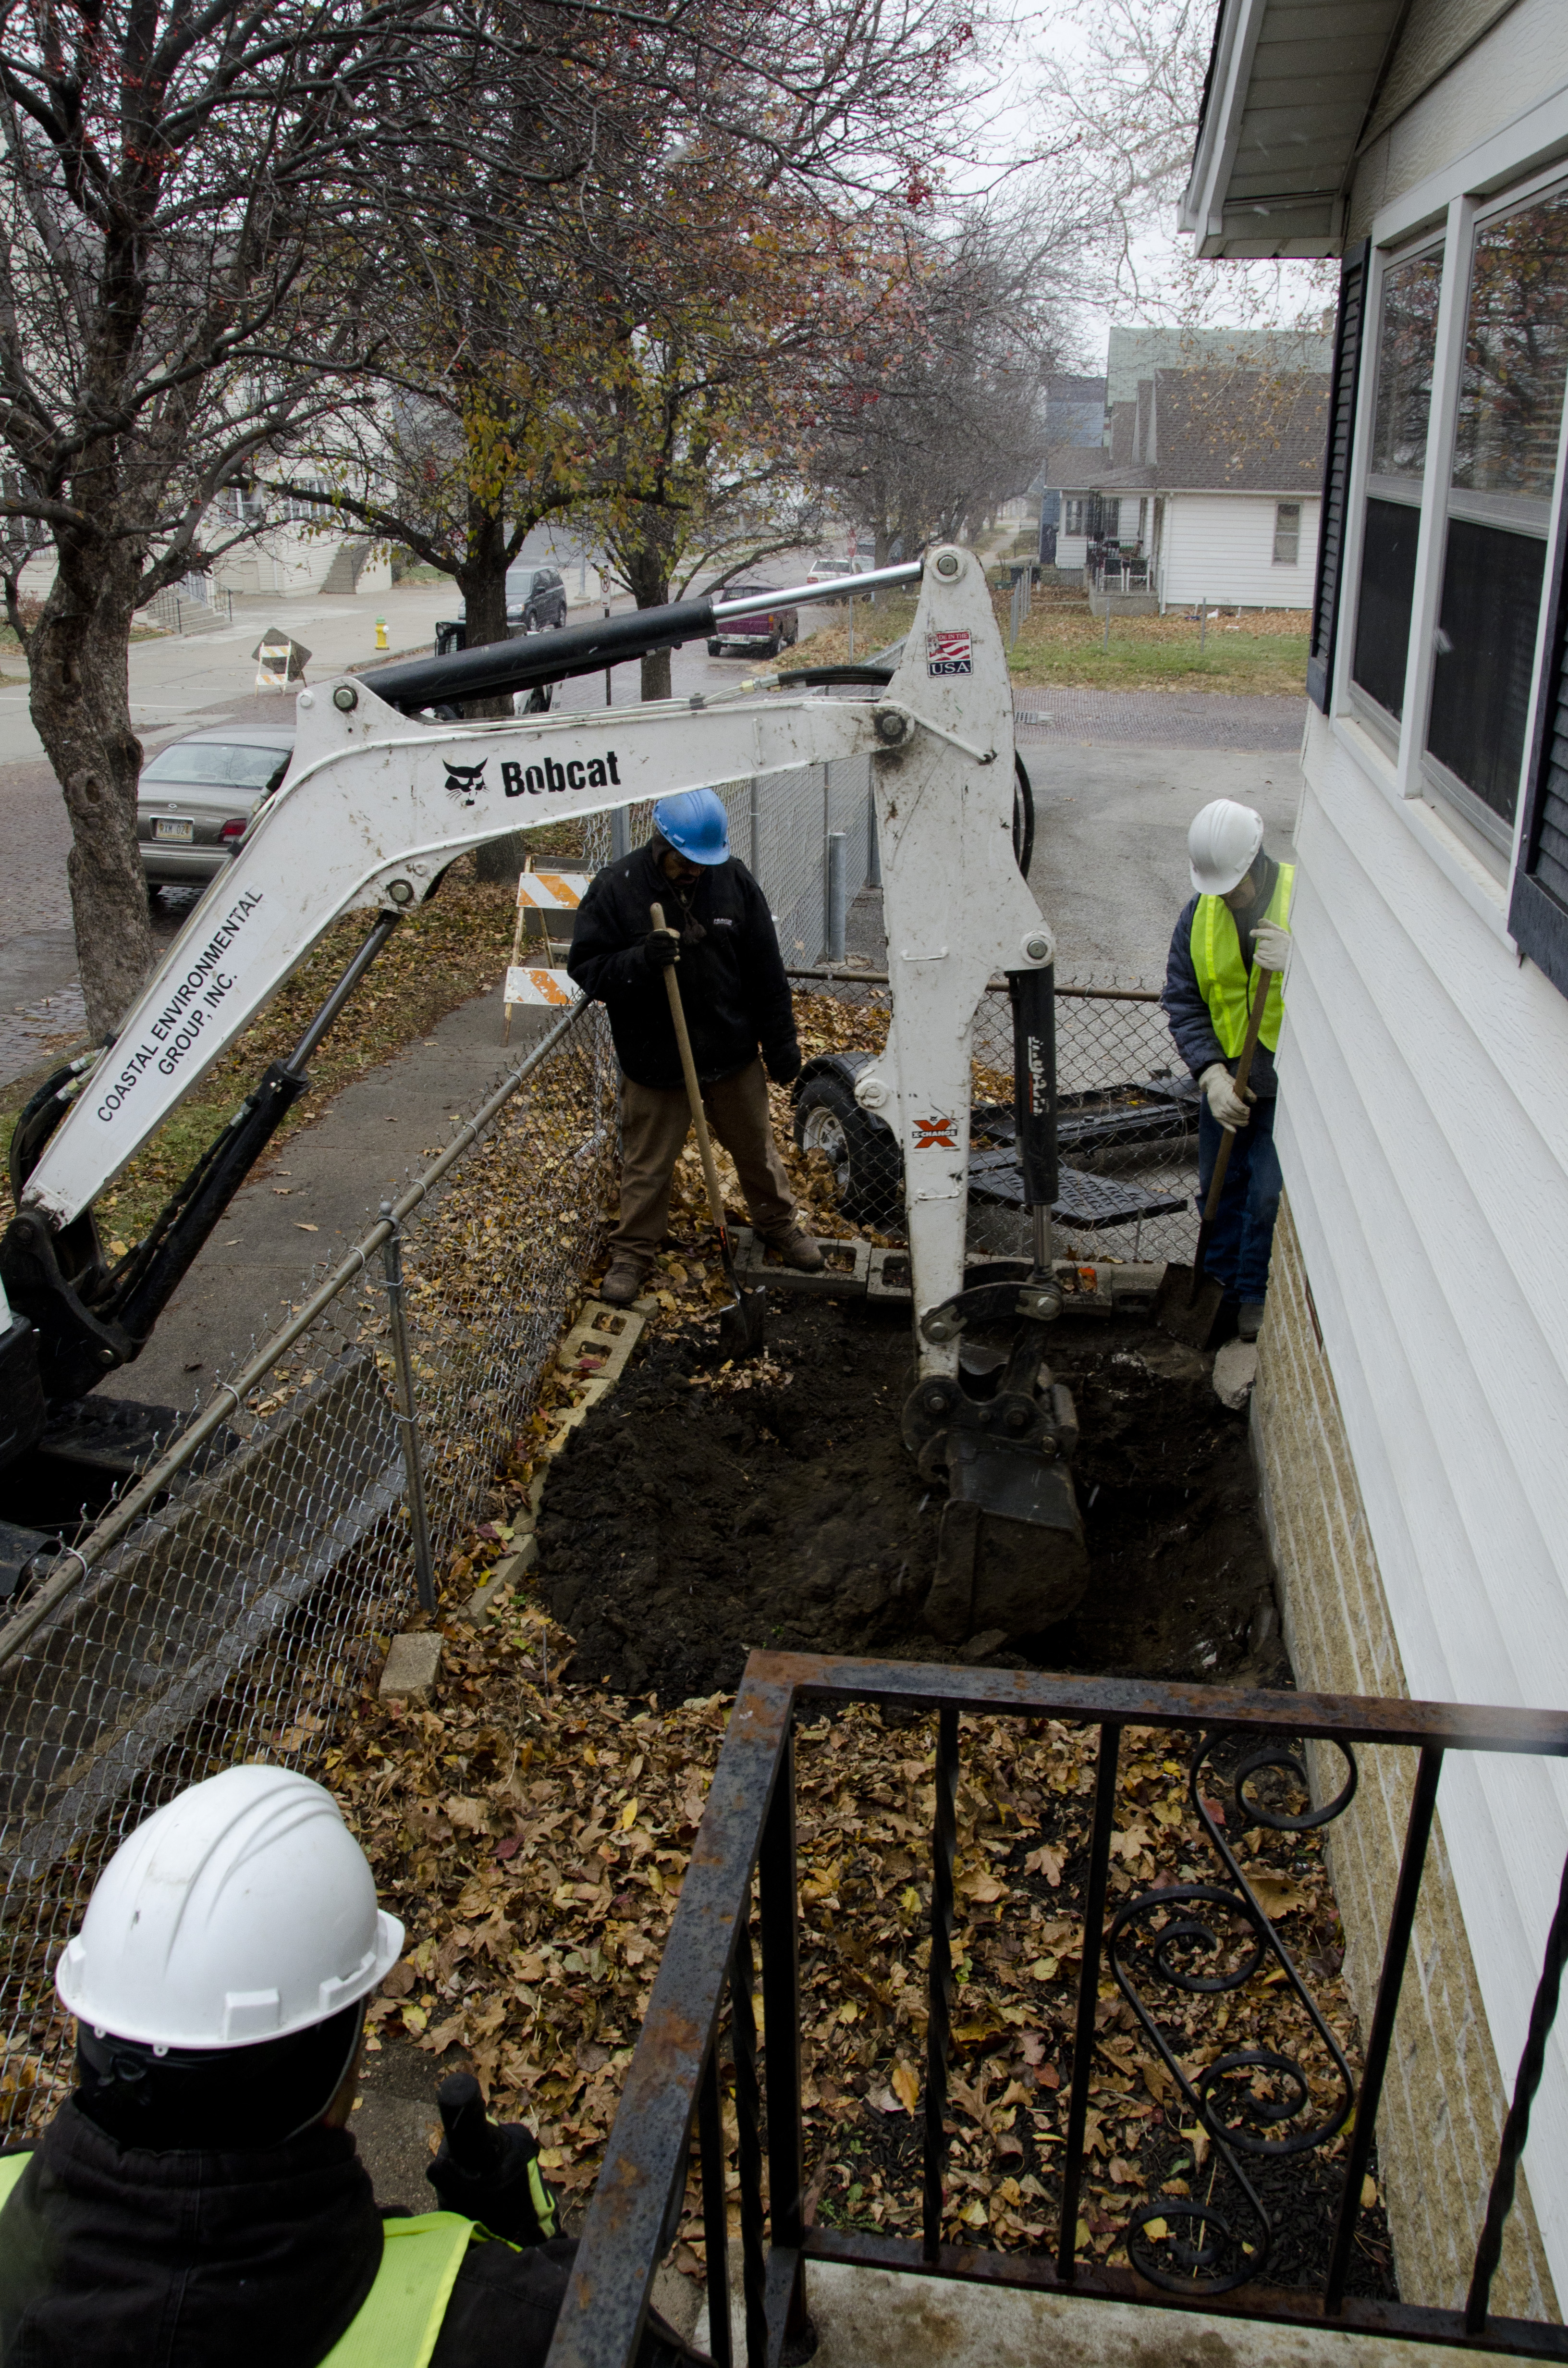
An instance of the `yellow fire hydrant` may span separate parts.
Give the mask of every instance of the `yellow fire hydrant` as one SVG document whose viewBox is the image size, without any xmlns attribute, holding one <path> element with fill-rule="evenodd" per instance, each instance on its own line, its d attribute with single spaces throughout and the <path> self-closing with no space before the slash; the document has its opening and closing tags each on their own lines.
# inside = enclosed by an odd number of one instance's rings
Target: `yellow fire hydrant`
<svg viewBox="0 0 1568 2368">
<path fill-rule="evenodd" d="M 376 650 L 384 651 L 390 647 L 386 620 L 382 618 L 379 618 L 375 620 L 376 639 Z"/>
</svg>

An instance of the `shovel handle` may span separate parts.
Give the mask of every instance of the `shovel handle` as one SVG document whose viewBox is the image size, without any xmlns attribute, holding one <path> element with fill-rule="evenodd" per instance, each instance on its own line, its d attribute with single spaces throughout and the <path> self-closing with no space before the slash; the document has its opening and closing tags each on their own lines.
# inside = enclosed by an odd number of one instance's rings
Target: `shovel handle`
<svg viewBox="0 0 1568 2368">
<path fill-rule="evenodd" d="M 707 1123 L 675 965 L 671 964 L 664 973 L 674 1030 L 680 1056 L 692 1121 L 697 1136 L 712 1218 L 719 1233 L 724 1262 L 728 1266 L 731 1257 L 722 1191 Z M 650 909 L 654 930 L 663 932 L 666 928 L 662 905 L 654 903 Z"/>
<path fill-rule="evenodd" d="M 1249 1006 L 1249 1016 L 1234 1078 L 1238 1097 L 1244 1094 L 1273 974 L 1254 966 L 1254 981 L 1263 980 L 1262 990 Z M 1226 1129 L 1220 1147 L 1202 1217 L 1204 1228 L 1210 1224 L 1217 1212 L 1225 1179 L 1236 1132 Z"/>
</svg>

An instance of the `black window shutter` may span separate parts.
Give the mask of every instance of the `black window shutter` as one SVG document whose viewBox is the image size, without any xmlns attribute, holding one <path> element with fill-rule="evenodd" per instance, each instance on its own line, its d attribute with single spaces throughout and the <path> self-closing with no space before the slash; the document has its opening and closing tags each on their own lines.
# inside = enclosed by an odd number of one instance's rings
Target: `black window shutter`
<svg viewBox="0 0 1568 2368">
<path fill-rule="evenodd" d="M 1521 951 L 1534 961 L 1559 990 L 1568 995 L 1568 598 L 1565 595 L 1565 568 L 1568 564 L 1568 509 L 1559 518 L 1549 578 L 1545 670 L 1525 782 L 1525 815 L 1510 905 L 1509 928 Z"/>
<path fill-rule="evenodd" d="M 1369 242 L 1364 242 L 1343 259 L 1332 370 L 1322 510 L 1307 675 L 1308 694 L 1324 713 L 1328 711 L 1339 605 L 1340 576 L 1363 331 Z"/>
</svg>

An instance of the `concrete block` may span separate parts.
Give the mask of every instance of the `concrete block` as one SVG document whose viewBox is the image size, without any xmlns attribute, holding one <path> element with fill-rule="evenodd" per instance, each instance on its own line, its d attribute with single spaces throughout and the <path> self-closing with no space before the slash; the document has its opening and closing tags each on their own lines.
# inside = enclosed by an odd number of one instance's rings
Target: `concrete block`
<svg viewBox="0 0 1568 2368">
<path fill-rule="evenodd" d="M 506 1554 L 482 1587 L 476 1587 L 462 1609 L 463 1620 L 482 1620 L 491 1607 L 511 1594 L 513 1587 L 520 1587 L 541 1555 L 536 1537 L 527 1537 L 516 1554 Z"/>
<path fill-rule="evenodd" d="M 581 1317 L 561 1345 L 556 1361 L 562 1372 L 610 1382 L 619 1377 L 645 1326 L 646 1317 L 634 1307 L 615 1307 L 592 1299 L 585 1304 Z"/>
<path fill-rule="evenodd" d="M 439 1669 L 442 1638 L 437 1631 L 403 1633 L 393 1638 L 377 1689 L 381 1701 L 416 1701 L 427 1703 L 431 1699 Z"/>
<path fill-rule="evenodd" d="M 482 1618 L 493 1606 L 504 1600 L 538 1564 L 538 1541 L 530 1534 L 525 1538 L 519 1549 L 505 1558 L 494 1569 L 489 1579 L 471 1596 L 464 1608 L 464 1616 L 472 1621 Z"/>
<path fill-rule="evenodd" d="M 767 1258 L 766 1242 L 749 1227 L 738 1227 L 732 1239 L 737 1276 L 745 1282 L 823 1296 L 865 1295 L 871 1259 L 875 1254 L 869 1245 L 860 1240 L 812 1235 L 826 1262 L 820 1272 L 805 1273 Z"/>
<path fill-rule="evenodd" d="M 1240 1410 L 1248 1404 L 1256 1380 L 1258 1363 L 1257 1343 L 1233 1338 L 1223 1345 L 1215 1355 L 1212 1376 L 1214 1390 L 1221 1404 L 1233 1410 Z"/>
</svg>

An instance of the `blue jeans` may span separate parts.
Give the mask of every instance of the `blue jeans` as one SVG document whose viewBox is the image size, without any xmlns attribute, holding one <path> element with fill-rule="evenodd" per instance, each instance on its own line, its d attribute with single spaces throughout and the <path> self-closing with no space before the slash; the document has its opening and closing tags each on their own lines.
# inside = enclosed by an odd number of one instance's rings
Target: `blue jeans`
<svg viewBox="0 0 1568 2368">
<path fill-rule="evenodd" d="M 1219 1207 L 1205 1251 L 1205 1273 L 1221 1282 L 1227 1295 L 1244 1303 L 1260 1304 L 1266 1296 L 1272 1238 L 1283 1182 L 1273 1135 L 1276 1099 L 1267 1096 L 1252 1104 L 1249 1124 L 1235 1133 Z M 1199 1183 L 1197 1204 L 1201 1216 L 1223 1133 L 1204 1099 L 1199 1110 Z"/>
</svg>

